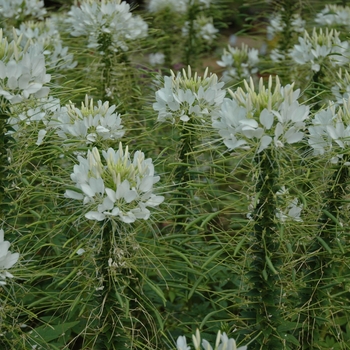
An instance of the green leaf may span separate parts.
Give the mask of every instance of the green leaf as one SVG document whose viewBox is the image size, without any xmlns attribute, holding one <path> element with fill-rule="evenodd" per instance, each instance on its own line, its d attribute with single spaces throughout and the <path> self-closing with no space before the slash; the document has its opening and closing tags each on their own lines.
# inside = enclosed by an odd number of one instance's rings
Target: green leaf
<svg viewBox="0 0 350 350">
<path fill-rule="evenodd" d="M 44 325 L 37 328 L 33 330 L 33 337 L 34 337 L 38 336 L 42 341 L 46 342 L 46 343 L 56 339 L 63 335 L 68 330 L 72 328 L 79 323 L 79 321 L 75 321 L 73 322 L 69 322 L 57 325 Z"/>
</svg>

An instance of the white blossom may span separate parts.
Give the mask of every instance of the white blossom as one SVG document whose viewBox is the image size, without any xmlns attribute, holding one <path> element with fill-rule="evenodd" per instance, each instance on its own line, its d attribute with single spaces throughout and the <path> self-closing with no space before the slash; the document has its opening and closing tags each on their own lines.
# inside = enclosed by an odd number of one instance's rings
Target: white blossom
<svg viewBox="0 0 350 350">
<path fill-rule="evenodd" d="M 313 149 L 315 155 L 323 155 L 332 151 L 331 156 L 331 162 L 336 163 L 343 158 L 343 153 L 350 145 L 350 100 L 348 99 L 343 101 L 342 106 L 337 106 L 330 102 L 328 107 L 319 111 L 311 121 L 312 125 L 308 127 L 309 131 L 308 143 Z"/>
<path fill-rule="evenodd" d="M 158 12 L 166 10 L 164 9 L 169 9 L 174 12 L 184 13 L 188 10 L 187 9 L 188 0 L 150 0 L 148 4 L 148 10 L 151 12 Z"/>
<path fill-rule="evenodd" d="M 200 39 L 209 43 L 212 43 L 213 41 L 217 36 L 218 31 L 219 30 L 214 27 L 212 18 L 209 18 L 204 16 L 200 16 L 194 20 L 193 25 L 193 29 L 196 37 Z M 189 35 L 189 23 L 190 22 L 186 21 L 184 26 L 182 29 L 182 35 L 185 36 Z"/>
<path fill-rule="evenodd" d="M 139 16 L 133 16 L 130 10 L 130 5 L 124 1 L 116 0 L 102 0 L 99 2 L 88 0 L 83 0 L 79 6 L 72 6 L 68 14 L 66 21 L 72 27 L 71 35 L 76 37 L 87 36 L 89 42 L 88 47 L 100 50 L 101 52 L 103 46 L 105 41 L 110 41 L 110 45 L 108 49 L 116 52 L 121 50 L 126 51 L 129 49 L 128 42 L 148 36 L 148 24 Z M 103 48 L 105 51 L 107 48 Z"/>
<path fill-rule="evenodd" d="M 39 53 L 36 45 L 30 45 L 22 51 L 17 47 L 21 39 L 16 37 L 11 43 L 7 44 L 7 39 L 3 37 L 1 28 L 0 30 L 0 43 L 1 47 L 0 52 L 0 96 L 2 96 L 13 104 L 26 100 L 31 96 L 38 98 L 46 97 L 49 92 L 49 88 L 44 85 L 50 81 L 51 77 L 50 75 L 46 73 L 45 59 L 43 55 Z"/>
<path fill-rule="evenodd" d="M 36 143 L 38 145 L 42 144 L 44 138 L 47 132 L 47 126 L 48 122 L 53 115 L 60 107 L 60 100 L 51 96 L 38 99 L 33 98 L 29 99 L 24 103 L 12 105 L 10 106 L 11 115 L 8 120 L 8 124 L 12 127 L 13 131 L 9 131 L 8 134 L 13 134 L 15 138 L 21 136 L 22 130 L 27 125 L 31 125 L 35 124 L 38 131 L 38 135 Z"/>
<path fill-rule="evenodd" d="M 66 190 L 65 197 L 75 199 L 82 200 L 84 205 L 87 205 L 89 210 L 85 215 L 87 219 L 101 221 L 110 218 L 115 218 L 125 223 L 131 223 L 139 219 L 147 220 L 150 216 L 150 212 L 148 207 L 156 207 L 163 202 L 164 197 L 153 194 L 153 185 L 159 181 L 160 177 L 154 175 L 154 168 L 151 158 L 145 159 L 144 153 L 140 151 L 136 151 L 132 160 L 127 146 L 124 151 L 120 142 L 118 152 L 111 148 L 106 151 L 101 151 L 105 162 L 102 162 L 99 151 L 96 147 L 88 151 L 87 157 L 78 156 L 79 164 L 74 165 L 74 171 L 71 175 L 71 178 L 78 190 Z"/>
<path fill-rule="evenodd" d="M 288 144 L 296 143 L 302 140 L 304 136 L 305 122 L 309 114 L 309 107 L 299 104 L 297 100 L 299 96 L 300 90 L 293 91 L 293 85 L 281 86 L 277 76 L 275 90 L 272 90 L 272 77 L 270 76 L 267 89 L 264 85 L 262 79 L 260 79 L 258 91 L 256 91 L 252 78 L 249 85 L 247 81 L 244 81 L 245 89 L 239 88 L 234 93 L 229 89 L 232 99 L 225 99 L 220 110 L 218 118 L 213 120 L 213 127 L 217 129 L 225 144 L 231 150 L 238 148 L 248 149 L 253 147 L 259 153 L 271 146 L 278 148 Z"/>
<path fill-rule="evenodd" d="M 295 45 L 288 55 L 299 65 L 304 65 L 310 67 L 315 72 L 320 71 L 322 65 L 329 64 L 334 67 L 337 66 L 341 66 L 349 62 L 350 54 L 348 41 L 341 41 L 339 38 L 339 32 L 333 29 L 329 31 L 327 27 L 324 33 L 321 28 L 318 33 L 314 27 L 311 37 L 306 30 L 304 33 L 304 37 L 299 37 L 299 44 Z"/>
<path fill-rule="evenodd" d="M 68 53 L 68 47 L 64 47 L 60 35 L 56 22 L 55 23 L 51 18 L 41 22 L 33 21 L 29 21 L 22 23 L 18 29 L 16 29 L 17 35 L 22 37 L 21 44 L 24 48 L 29 42 L 38 44 L 39 52 L 45 56 L 46 68 L 53 70 L 73 69 L 78 63 L 74 60 L 73 54 Z"/>
<path fill-rule="evenodd" d="M 340 105 L 343 104 L 343 100 L 348 100 L 350 97 L 350 74 L 348 70 L 346 69 L 344 70 L 343 71 L 341 67 L 337 73 L 337 79 L 335 79 L 335 85 L 331 87 L 332 96 L 333 94 L 333 99 L 336 103 Z"/>
<path fill-rule="evenodd" d="M 202 9 L 209 8 L 211 3 L 214 0 L 150 0 L 148 4 L 148 10 L 151 12 L 160 12 L 165 10 L 168 9 L 173 12 L 184 13 L 186 13 L 190 4 L 198 6 L 199 4 L 200 9 Z"/>
<path fill-rule="evenodd" d="M 163 53 L 159 52 L 157 53 L 153 53 L 149 55 L 149 61 L 152 66 L 161 65 L 165 64 L 164 63 L 165 55 Z"/>
<path fill-rule="evenodd" d="M 343 26 L 348 29 L 350 28 L 350 6 L 344 6 L 327 4 L 321 12 L 316 15 L 315 22 L 322 26 L 329 26 L 334 27 Z"/>
<path fill-rule="evenodd" d="M 258 71 L 257 66 L 259 59 L 258 54 L 258 50 L 254 48 L 250 48 L 245 44 L 243 42 L 241 48 L 231 47 L 233 46 L 228 45 L 227 49 L 224 49 L 222 56 L 220 61 L 216 61 L 218 65 L 225 68 L 225 70 L 223 73 L 223 81 L 229 81 L 233 79 L 240 80 L 247 79 Z"/>
<path fill-rule="evenodd" d="M 10 246 L 11 245 L 9 241 L 4 241 L 4 233 L 3 229 L 0 229 L 0 285 L 4 285 L 6 284 L 5 279 L 8 278 L 13 278 L 13 276 L 10 272 L 6 271 L 10 268 L 18 261 L 19 257 L 19 253 L 12 253 L 8 250 Z"/>
<path fill-rule="evenodd" d="M 193 345 L 195 350 L 200 350 L 200 344 L 203 350 L 247 350 L 247 346 L 242 346 L 238 348 L 236 342 L 233 338 L 229 338 L 225 332 L 218 331 L 216 342 L 213 348 L 208 341 L 204 339 L 200 343 L 200 333 L 197 328 L 196 334 L 192 336 Z M 179 336 L 177 340 L 177 350 L 189 350 L 191 349 L 187 344 L 185 336 Z"/>
<path fill-rule="evenodd" d="M 218 83 L 218 77 L 214 74 L 208 75 L 208 68 L 204 73 L 203 77 L 199 77 L 196 72 L 193 76 L 189 66 L 187 72 L 184 70 L 176 75 L 171 71 L 172 77 L 164 76 L 164 87 L 156 92 L 156 98 L 157 102 L 153 104 L 153 109 L 158 112 L 158 122 L 164 122 L 169 119 L 172 123 L 187 122 L 191 119 L 193 122 L 197 120 L 201 123 L 205 123 L 209 117 L 217 112 L 225 96 L 225 92 L 222 88 L 224 84 L 223 82 Z"/>
<path fill-rule="evenodd" d="M 7 18 L 11 18 L 18 20 L 24 20 L 29 18 L 33 18 L 42 19 L 46 14 L 46 10 L 44 6 L 44 1 L 42 0 L 0 0 L 0 16 Z"/>
<path fill-rule="evenodd" d="M 55 129 L 57 135 L 65 140 L 81 141 L 86 144 L 90 144 L 98 142 L 102 140 L 116 140 L 121 138 L 125 132 L 123 128 L 121 117 L 116 111 L 116 106 L 112 105 L 110 106 L 108 101 L 102 103 L 101 99 L 97 102 L 97 106 L 94 106 L 93 99 L 89 99 L 86 95 L 85 102 L 85 105 L 83 101 L 80 109 L 71 103 L 58 109 L 51 118 L 48 127 Z"/>
<path fill-rule="evenodd" d="M 284 20 L 282 15 L 284 11 L 283 9 L 280 13 L 275 13 L 270 17 L 269 21 L 269 25 L 267 27 L 267 36 L 268 40 L 273 40 L 277 35 L 285 30 L 286 23 L 282 21 Z M 290 30 L 294 32 L 304 32 L 305 22 L 301 17 L 300 14 L 295 13 L 297 14 L 293 14 L 291 21 L 291 26 Z"/>
</svg>

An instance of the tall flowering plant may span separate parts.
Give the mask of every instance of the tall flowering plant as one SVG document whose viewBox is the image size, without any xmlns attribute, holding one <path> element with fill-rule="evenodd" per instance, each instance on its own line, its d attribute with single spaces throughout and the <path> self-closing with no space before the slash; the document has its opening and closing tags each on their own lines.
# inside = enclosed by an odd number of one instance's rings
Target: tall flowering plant
<svg viewBox="0 0 350 350">
<path fill-rule="evenodd" d="M 298 103 L 299 90 L 293 90 L 293 84 L 281 86 L 278 76 L 274 85 L 271 75 L 266 87 L 261 79 L 257 88 L 251 78 L 250 83 L 244 81 L 244 88 L 238 88 L 235 92 L 230 91 L 231 98 L 225 99 L 220 109 L 218 117 L 213 119 L 213 127 L 217 130 L 228 150 L 237 152 L 244 150 L 253 157 L 252 161 L 255 172 L 254 201 L 252 211 L 249 215 L 253 228 L 250 236 L 251 248 L 251 257 L 249 277 L 249 291 L 247 295 L 249 302 L 247 306 L 251 331 L 257 336 L 256 349 L 261 343 L 270 348 L 277 348 L 282 345 L 284 335 L 279 333 L 279 327 L 284 324 L 283 309 L 283 301 L 279 294 L 284 279 L 282 269 L 284 263 L 282 254 L 280 250 L 282 242 L 279 237 L 278 233 L 285 224 L 286 219 L 290 218 L 296 221 L 302 221 L 300 215 L 302 207 L 297 205 L 298 201 L 295 197 L 285 210 L 281 210 L 281 202 L 287 191 L 284 186 L 280 172 L 280 167 L 285 149 L 296 143 L 301 142 L 306 134 L 306 122 L 309 117 L 309 107 Z M 272 335 L 270 329 L 274 330 Z"/>
</svg>

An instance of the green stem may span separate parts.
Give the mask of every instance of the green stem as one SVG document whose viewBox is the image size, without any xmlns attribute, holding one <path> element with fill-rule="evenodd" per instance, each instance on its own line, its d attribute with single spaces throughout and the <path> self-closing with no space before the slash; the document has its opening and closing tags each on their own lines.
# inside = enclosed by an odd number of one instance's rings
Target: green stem
<svg viewBox="0 0 350 350">
<path fill-rule="evenodd" d="M 278 229 L 275 218 L 276 208 L 276 203 L 275 194 L 279 188 L 278 183 L 279 174 L 277 165 L 277 161 L 271 151 L 266 150 L 261 154 L 257 154 L 255 158 L 255 163 L 260 171 L 259 178 L 256 188 L 257 197 L 258 202 L 253 213 L 254 222 L 253 239 L 253 257 L 250 275 L 252 288 L 249 292 L 249 297 L 253 306 L 252 311 L 255 315 L 252 326 L 258 334 L 261 330 L 261 335 L 255 344 L 255 348 L 258 349 L 262 346 L 267 349 L 281 349 L 282 341 L 276 329 L 284 322 L 281 316 L 280 305 L 280 299 L 281 291 L 279 286 L 280 282 L 280 275 L 278 270 L 282 263 L 282 260 L 279 253 Z"/>
<path fill-rule="evenodd" d="M 8 170 L 7 167 L 9 163 L 8 162 L 7 152 L 10 145 L 14 140 L 11 136 L 5 134 L 12 128 L 7 124 L 7 120 L 9 116 L 8 106 L 3 107 L 2 105 L 0 112 L 0 220 L 3 220 L 5 215 L 9 210 L 10 203 L 8 203 L 6 192 Z"/>
<path fill-rule="evenodd" d="M 97 341 L 94 348 L 101 350 L 127 350 L 128 338 L 124 328 L 120 326 L 120 318 L 124 311 L 124 304 L 122 306 L 116 295 L 120 292 L 116 290 L 118 282 L 115 278 L 119 278 L 113 270 L 111 263 L 115 258 L 115 250 L 118 246 L 116 234 L 118 234 L 111 220 L 109 220 L 103 223 L 102 232 L 102 246 L 98 258 L 99 263 L 101 267 L 101 273 L 103 281 L 103 289 L 100 296 L 100 305 L 101 309 L 99 321 L 99 332 Z M 125 327 L 127 324 L 127 319 L 125 322 Z"/>
<path fill-rule="evenodd" d="M 179 154 L 179 161 L 182 163 L 176 167 L 175 174 L 175 182 L 177 186 L 177 193 L 176 197 L 179 203 L 178 202 L 179 208 L 178 206 L 176 221 L 177 225 L 177 230 L 181 230 L 183 228 L 179 223 L 183 222 L 187 212 L 186 208 L 188 207 L 189 201 L 189 197 L 188 190 L 186 190 L 186 186 L 190 183 L 191 178 L 188 170 L 192 161 L 192 157 L 191 153 L 193 144 L 192 125 L 187 129 L 182 131 L 180 136 L 181 144 Z M 190 121 L 187 122 L 190 123 Z"/>
<path fill-rule="evenodd" d="M 193 0 L 189 1 L 188 14 L 188 33 L 187 40 L 185 44 L 185 63 L 184 61 L 185 66 L 189 66 L 194 67 L 195 65 L 196 59 L 198 52 L 196 44 L 196 34 L 197 34 L 194 26 L 195 20 L 198 13 L 198 6 L 195 5 Z"/>
</svg>

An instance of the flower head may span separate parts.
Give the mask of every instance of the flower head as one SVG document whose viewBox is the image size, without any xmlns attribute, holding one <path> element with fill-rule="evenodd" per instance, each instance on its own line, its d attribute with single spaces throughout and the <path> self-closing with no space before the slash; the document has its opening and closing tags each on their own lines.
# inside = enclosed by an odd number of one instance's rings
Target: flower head
<svg viewBox="0 0 350 350">
<path fill-rule="evenodd" d="M 242 43 L 241 48 L 235 48 L 229 45 L 227 49 L 228 50 L 224 49 L 223 54 L 220 61 L 217 61 L 217 64 L 222 67 L 225 67 L 225 71 L 223 73 L 223 81 L 229 81 L 233 79 L 239 80 L 247 79 L 254 74 L 257 73 L 257 65 L 259 61 L 258 54 L 258 50 L 253 48 L 250 49 L 246 44 Z"/>
<path fill-rule="evenodd" d="M 214 73 L 208 77 L 208 68 L 205 72 L 203 77 L 199 77 L 196 72 L 193 76 L 189 66 L 187 72 L 184 70 L 176 75 L 171 71 L 172 77 L 164 77 L 164 87 L 156 92 L 156 98 L 157 102 L 153 104 L 154 111 L 158 111 L 158 122 L 164 122 L 168 119 L 174 123 L 187 122 L 191 119 L 192 122 L 205 122 L 208 117 L 217 112 L 225 96 L 225 92 L 222 88 L 224 84 L 223 82 L 219 83 L 217 77 Z"/>
<path fill-rule="evenodd" d="M 23 21 L 30 18 L 42 19 L 46 14 L 46 10 L 44 6 L 44 0 L 10 0 L 12 1 L 4 0 L 0 0 L 0 16 L 7 18 L 15 19 L 18 21 Z"/>
<path fill-rule="evenodd" d="M 193 27 L 195 34 L 196 37 L 210 44 L 217 37 L 218 29 L 215 28 L 213 24 L 213 19 L 204 16 L 200 16 L 194 20 Z M 185 22 L 185 24 L 183 28 L 182 27 L 182 32 L 183 36 L 187 36 L 189 33 L 189 22 Z"/>
<path fill-rule="evenodd" d="M 43 54 L 39 52 L 38 48 L 35 44 L 27 46 L 24 50 L 21 50 L 18 45 L 21 39 L 15 35 L 15 39 L 9 44 L 7 44 L 7 40 L 2 37 L 2 31 L 0 30 L 1 51 L 2 57 L 0 61 L 0 96 L 2 96 L 13 104 L 26 100 L 31 96 L 38 98 L 46 97 L 49 92 L 49 88 L 44 85 L 50 81 L 51 77 L 50 75 L 46 73 L 45 59 Z"/>
<path fill-rule="evenodd" d="M 338 72 L 337 75 L 338 79 L 335 80 L 335 85 L 331 89 L 334 98 L 337 104 L 338 104 L 342 105 L 344 100 L 348 100 L 350 97 L 350 74 L 348 70 L 343 71 L 341 67 Z"/>
<path fill-rule="evenodd" d="M 267 89 L 264 85 L 262 79 L 260 79 L 258 90 L 256 90 L 252 78 L 249 83 L 244 80 L 245 90 L 239 87 L 236 92 L 229 91 L 233 99 L 225 99 L 219 113 L 219 118 L 213 121 L 213 127 L 219 130 L 219 133 L 223 138 L 225 144 L 229 149 L 257 147 L 258 153 L 272 145 L 276 147 L 283 147 L 285 143 L 291 144 L 301 141 L 304 136 L 305 120 L 308 116 L 309 112 L 309 108 L 298 103 L 299 90 L 293 91 L 293 84 L 282 87 L 277 76 L 274 90 L 272 87 L 272 77 L 270 76 Z"/>
<path fill-rule="evenodd" d="M 294 46 L 289 55 L 297 64 L 310 66 L 314 72 L 318 72 L 322 65 L 340 66 L 349 62 L 349 45 L 347 41 L 341 41 L 339 38 L 339 33 L 335 30 L 328 30 L 328 27 L 324 33 L 321 28 L 318 33 L 314 27 L 311 37 L 306 30 L 304 33 L 304 37 L 299 37 L 299 44 Z"/>
<path fill-rule="evenodd" d="M 192 335 L 192 340 L 195 350 L 200 350 L 200 345 L 202 345 L 203 350 L 247 350 L 247 346 L 244 346 L 237 348 L 236 342 L 233 338 L 229 338 L 225 332 L 223 334 L 219 329 L 217 336 L 215 344 L 213 348 L 208 341 L 204 339 L 200 342 L 201 338 L 199 330 L 197 328 L 195 335 Z M 185 336 L 179 336 L 177 340 L 177 350 L 189 350 L 191 349 L 187 344 Z"/>
<path fill-rule="evenodd" d="M 85 215 L 88 219 L 101 221 L 107 218 L 114 217 L 125 223 L 131 223 L 139 219 L 147 220 L 151 214 L 147 207 L 155 207 L 163 202 L 164 197 L 153 194 L 153 185 L 159 181 L 159 176 L 154 176 L 154 168 L 151 158 L 145 159 L 144 153 L 140 151 L 136 151 L 132 160 L 127 147 L 123 150 L 122 144 L 120 142 L 118 152 L 111 148 L 106 151 L 101 151 L 105 162 L 102 162 L 98 149 L 95 146 L 91 151 L 89 150 L 86 158 L 78 156 L 79 164 L 74 166 L 74 171 L 71 175 L 71 179 L 74 181 L 78 191 L 68 190 L 64 193 L 67 198 L 79 199 L 91 209 Z"/>
<path fill-rule="evenodd" d="M 4 233 L 3 229 L 0 229 L 0 285 L 4 285 L 6 284 L 5 279 L 8 278 L 13 278 L 13 275 L 7 271 L 10 268 L 18 261 L 19 257 L 19 253 L 12 253 L 8 251 L 8 250 L 10 246 L 10 242 L 6 241 L 4 241 Z"/>
<path fill-rule="evenodd" d="M 48 125 L 50 127 L 55 129 L 58 136 L 66 140 L 80 140 L 87 144 L 95 143 L 104 140 L 116 140 L 122 137 L 125 132 L 121 123 L 122 122 L 120 114 L 116 113 L 116 106 L 112 105 L 110 106 L 108 101 L 102 103 L 102 101 L 98 101 L 96 106 L 94 106 L 93 99 L 88 99 L 87 95 L 84 102 L 82 102 L 81 107 L 77 108 L 73 103 L 68 104 L 56 111 Z"/>
<path fill-rule="evenodd" d="M 187 10 L 187 6 L 188 0 L 150 0 L 148 6 L 148 10 L 151 12 L 159 12 L 163 11 L 167 9 L 174 12 L 185 13 Z"/>
<path fill-rule="evenodd" d="M 72 28 L 71 35 L 78 37 L 83 36 L 88 36 L 88 47 L 97 49 L 103 52 L 106 49 L 117 52 L 117 51 L 128 51 L 128 42 L 137 39 L 147 37 L 148 28 L 147 23 L 139 16 L 133 16 L 130 10 L 130 5 L 124 1 L 116 0 L 102 0 L 99 2 L 88 0 L 83 0 L 79 6 L 72 6 L 68 13 L 69 17 L 66 22 L 70 24 Z"/>
<path fill-rule="evenodd" d="M 337 153 L 331 160 L 333 163 L 337 163 L 343 156 L 343 150 L 350 146 L 350 100 L 348 99 L 343 101 L 342 106 L 336 106 L 330 102 L 326 109 L 323 109 L 316 113 L 313 119 L 311 120 L 312 124 L 309 128 L 309 135 L 308 139 L 309 145 L 314 149 L 314 155 L 322 155 L 333 150 Z"/>
<path fill-rule="evenodd" d="M 10 109 L 11 113 L 8 123 L 14 131 L 7 132 L 10 134 L 15 133 L 15 138 L 22 135 L 22 128 L 24 128 L 28 125 L 33 125 L 35 124 L 38 130 L 38 137 L 36 143 L 38 146 L 42 143 L 45 136 L 47 132 L 47 126 L 48 122 L 53 115 L 60 107 L 60 100 L 51 96 L 38 99 L 33 98 L 26 100 L 26 104 L 19 104 L 11 105 Z"/>
<path fill-rule="evenodd" d="M 68 47 L 64 47 L 60 35 L 57 25 L 52 19 L 47 19 L 44 21 L 39 22 L 35 21 L 26 21 L 20 25 L 19 29 L 16 29 L 16 34 L 22 38 L 21 43 L 22 47 L 28 46 L 28 42 L 35 43 L 41 48 L 42 53 L 45 57 L 46 67 L 56 71 L 64 69 L 72 69 L 78 64 L 74 59 L 73 55 L 68 53 Z"/>
<path fill-rule="evenodd" d="M 315 22 L 323 26 L 327 26 L 336 27 L 343 26 L 348 29 L 350 28 L 350 6 L 344 6 L 327 4 L 321 12 L 316 15 Z"/>
</svg>

